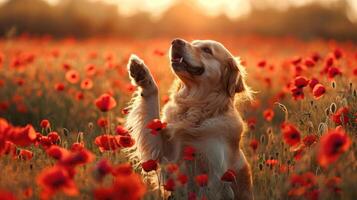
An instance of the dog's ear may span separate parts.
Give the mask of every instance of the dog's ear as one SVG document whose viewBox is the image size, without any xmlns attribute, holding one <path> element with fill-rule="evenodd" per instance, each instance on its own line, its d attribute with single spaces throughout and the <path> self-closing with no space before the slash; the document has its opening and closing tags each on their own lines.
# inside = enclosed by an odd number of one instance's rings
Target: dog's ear
<svg viewBox="0 0 357 200">
<path fill-rule="evenodd" d="M 239 61 L 234 58 L 229 58 L 227 61 L 226 67 L 224 75 L 224 80 L 225 86 L 227 93 L 230 97 L 235 97 L 233 96 L 237 93 L 245 92 L 247 89 L 245 82 L 245 77 L 246 73 L 242 65 L 241 67 Z"/>
</svg>

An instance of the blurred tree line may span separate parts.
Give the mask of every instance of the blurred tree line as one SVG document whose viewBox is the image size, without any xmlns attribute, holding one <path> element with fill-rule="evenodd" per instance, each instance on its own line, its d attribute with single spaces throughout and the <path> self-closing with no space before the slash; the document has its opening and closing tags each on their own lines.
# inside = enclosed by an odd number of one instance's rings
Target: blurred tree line
<svg viewBox="0 0 357 200">
<path fill-rule="evenodd" d="M 316 37 L 333 38 L 341 40 L 352 40 L 357 41 L 357 25 L 350 22 L 346 16 L 346 1 L 341 1 L 339 5 L 332 8 L 325 8 L 315 4 L 311 4 L 306 6 L 291 8 L 286 11 L 280 11 L 272 9 L 262 10 L 254 10 L 250 15 L 234 20 L 230 19 L 224 15 L 213 17 L 208 17 L 200 10 L 182 1 L 172 7 L 165 12 L 159 20 L 152 20 L 150 13 L 141 12 L 130 17 L 126 17 L 119 15 L 117 7 L 96 1 L 78 0 L 62 0 L 57 4 L 53 6 L 41 0 L 10 0 L 0 6 L 0 35 L 4 36 L 15 33 L 19 34 L 23 33 L 27 33 L 31 35 L 51 35 L 55 37 L 65 37 L 69 36 L 78 37 L 105 36 L 133 36 L 138 37 L 171 36 L 190 34 L 241 34 L 249 34 L 253 33 L 257 34 L 281 36 L 292 35 L 307 39 Z"/>
</svg>

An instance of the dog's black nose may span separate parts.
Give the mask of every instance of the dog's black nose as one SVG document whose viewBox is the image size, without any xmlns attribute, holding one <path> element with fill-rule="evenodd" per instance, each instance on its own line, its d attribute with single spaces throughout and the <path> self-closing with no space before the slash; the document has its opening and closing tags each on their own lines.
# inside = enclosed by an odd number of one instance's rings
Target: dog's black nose
<svg viewBox="0 0 357 200">
<path fill-rule="evenodd" d="M 183 46 L 185 45 L 185 41 L 183 39 L 177 38 L 172 41 L 172 45 Z"/>
</svg>

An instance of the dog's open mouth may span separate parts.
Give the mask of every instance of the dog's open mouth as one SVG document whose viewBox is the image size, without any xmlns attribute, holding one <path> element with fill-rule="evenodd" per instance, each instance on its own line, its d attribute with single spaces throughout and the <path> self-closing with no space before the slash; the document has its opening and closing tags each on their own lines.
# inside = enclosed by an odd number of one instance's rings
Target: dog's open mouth
<svg viewBox="0 0 357 200">
<path fill-rule="evenodd" d="M 184 57 L 177 53 L 172 52 L 171 61 L 172 67 L 173 67 L 175 71 L 179 71 L 184 70 L 191 74 L 192 75 L 198 75 L 196 76 L 203 74 L 204 70 L 204 67 L 198 66 L 193 66 L 188 63 L 184 58 Z"/>
</svg>

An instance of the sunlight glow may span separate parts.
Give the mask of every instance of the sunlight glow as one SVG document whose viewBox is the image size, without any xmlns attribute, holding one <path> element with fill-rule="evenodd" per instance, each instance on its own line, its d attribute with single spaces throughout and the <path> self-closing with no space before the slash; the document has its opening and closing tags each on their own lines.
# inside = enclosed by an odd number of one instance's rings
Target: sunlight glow
<svg viewBox="0 0 357 200">
<path fill-rule="evenodd" d="M 237 18 L 249 14 L 252 9 L 271 9 L 284 10 L 290 7 L 298 7 L 313 3 L 318 3 L 323 6 L 328 7 L 334 6 L 335 3 L 343 0 L 281 0 L 278 4 L 276 0 L 89 0 L 92 1 L 99 1 L 118 6 L 118 10 L 122 15 L 129 16 L 136 14 L 138 12 L 148 12 L 154 17 L 160 17 L 163 12 L 164 12 L 176 3 L 182 3 L 191 4 L 199 8 L 204 10 L 207 15 L 212 16 L 223 14 L 231 18 Z M 354 22 L 357 22 L 357 0 L 347 0 L 347 7 L 346 13 L 349 19 Z M 58 4 L 62 0 L 43 0 L 52 5 Z M 5 2 L 9 0 L 0 0 L 0 4 Z"/>
</svg>

